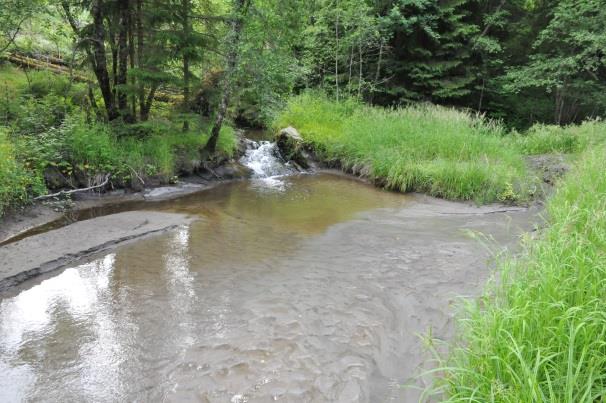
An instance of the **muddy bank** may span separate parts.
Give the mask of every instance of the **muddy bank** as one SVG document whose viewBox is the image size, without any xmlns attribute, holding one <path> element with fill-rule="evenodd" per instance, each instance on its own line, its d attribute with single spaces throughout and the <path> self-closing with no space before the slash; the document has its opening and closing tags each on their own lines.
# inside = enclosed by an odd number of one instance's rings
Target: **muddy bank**
<svg viewBox="0 0 606 403">
<path fill-rule="evenodd" d="M 6 245 L 0 248 L 0 292 L 25 281 L 32 277 L 63 267 L 93 254 L 107 251 L 126 241 L 140 238 L 191 223 L 193 219 L 183 214 L 177 214 L 153 212 L 140 212 L 134 211 L 80 222 L 49 232 L 29 237 L 23 240 Z"/>
<path fill-rule="evenodd" d="M 91 212 L 90 218 L 95 217 L 94 210 L 101 210 L 108 206 L 123 205 L 140 205 L 146 202 L 151 203 L 170 200 L 210 189 L 225 183 L 236 180 L 242 180 L 242 178 L 226 179 L 206 179 L 199 177 L 187 177 L 184 181 L 174 185 L 146 189 L 140 192 L 130 193 L 124 190 L 120 190 L 104 193 L 86 193 L 74 195 L 73 200 L 52 201 L 43 203 L 39 202 L 27 207 L 20 211 L 11 213 L 0 219 L 0 247 L 35 234 L 66 225 L 76 221 L 87 211 Z"/>
</svg>

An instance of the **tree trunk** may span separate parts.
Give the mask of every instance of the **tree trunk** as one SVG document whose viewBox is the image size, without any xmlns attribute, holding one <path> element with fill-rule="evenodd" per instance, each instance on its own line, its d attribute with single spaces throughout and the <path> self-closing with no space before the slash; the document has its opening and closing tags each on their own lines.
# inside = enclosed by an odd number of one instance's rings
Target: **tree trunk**
<svg viewBox="0 0 606 403">
<path fill-rule="evenodd" d="M 358 44 L 359 58 L 359 70 L 358 87 L 358 91 L 357 95 L 358 99 L 361 99 L 361 93 L 363 77 L 363 58 L 361 44 L 359 40 Z"/>
<path fill-rule="evenodd" d="M 109 121 L 116 119 L 118 116 L 116 109 L 112 92 L 111 84 L 107 68 L 106 54 L 105 49 L 105 30 L 103 22 L 103 5 L 102 0 L 94 0 L 91 9 L 91 13 L 93 20 L 93 29 L 91 42 L 92 42 L 93 67 L 104 101 Z"/>
<path fill-rule="evenodd" d="M 128 108 L 127 73 L 128 75 L 128 55 L 129 51 L 128 46 L 128 32 L 129 10 L 129 0 L 119 0 L 119 21 L 118 44 L 118 62 L 117 89 L 118 108 L 123 118 L 127 122 L 132 120 Z"/>
<path fill-rule="evenodd" d="M 351 92 L 351 84 L 353 64 L 354 52 L 355 48 L 352 44 L 351 49 L 349 63 L 349 67 L 348 82 L 347 87 L 349 95 Z"/>
<path fill-rule="evenodd" d="M 113 25 L 111 21 L 107 18 L 107 24 L 109 29 L 108 36 L 111 55 L 111 72 L 112 88 L 112 92 L 114 100 L 114 103 L 117 103 L 117 96 L 118 74 L 118 47 L 116 41 L 116 37 Z"/>
<path fill-rule="evenodd" d="M 191 36 L 191 26 L 189 16 L 191 5 L 191 0 L 182 0 L 183 24 L 183 29 L 184 41 L 187 47 L 183 54 L 183 98 L 184 96 L 183 105 L 184 114 L 188 112 L 190 103 L 190 53 L 188 49 Z M 185 132 L 189 130 L 189 122 L 186 115 L 183 124 L 183 131 Z"/>
<path fill-rule="evenodd" d="M 137 42 L 137 59 L 139 70 L 143 67 L 145 63 L 144 50 L 145 42 L 143 29 L 142 0 L 136 0 L 136 20 Z M 145 90 L 143 80 L 139 79 L 137 91 L 139 100 L 140 119 L 144 121 L 148 119 L 148 113 L 144 112 L 146 105 Z"/>
<path fill-rule="evenodd" d="M 382 38 L 381 41 L 379 49 L 379 53 L 378 57 L 377 66 L 375 74 L 374 83 L 371 90 L 370 99 L 371 105 L 374 99 L 374 95 L 378 86 L 380 76 L 381 72 L 381 67 L 383 55 L 383 50 L 384 44 Z"/>
<path fill-rule="evenodd" d="M 339 53 L 339 19 L 340 15 L 339 10 L 339 0 L 337 0 L 336 6 L 337 8 L 336 12 L 335 35 L 336 42 L 335 51 L 335 80 L 336 94 L 336 98 L 337 104 L 339 101 L 339 69 L 338 71 L 339 65 L 338 61 Z"/>
<path fill-rule="evenodd" d="M 70 10 L 69 3 L 64 0 L 61 3 L 69 23 L 77 37 L 81 38 L 86 43 L 85 50 L 98 83 L 104 102 L 108 120 L 111 121 L 118 117 L 113 96 L 109 74 L 107 68 L 107 64 L 105 48 L 105 31 L 103 23 L 103 4 L 102 0 L 94 0 L 91 5 L 91 15 L 93 19 L 92 32 L 90 37 L 83 37 Z M 91 100 L 92 105 L 94 102 L 94 96 Z"/>
<path fill-rule="evenodd" d="M 149 119 L 149 115 L 153 102 L 157 88 L 157 84 L 152 84 L 152 86 L 146 98 L 145 97 L 143 103 L 141 106 L 140 112 L 141 116 L 141 121 L 146 121 Z"/>
<path fill-rule="evenodd" d="M 231 20 L 231 32 L 227 42 L 229 47 L 227 55 L 227 64 L 225 74 L 223 81 L 223 92 L 215 120 L 210 137 L 202 152 L 203 159 L 215 153 L 218 139 L 220 132 L 228 107 L 233 85 L 233 81 L 238 62 L 241 33 L 244 23 L 244 18 L 252 0 L 234 0 L 234 15 Z"/>
<path fill-rule="evenodd" d="M 131 72 L 135 69 L 136 65 L 135 46 L 134 34 L 135 28 L 135 10 L 131 5 L 129 12 L 128 19 L 129 17 L 128 26 L 128 43 L 129 57 Z M 130 95 L 131 110 L 130 112 L 133 119 L 136 120 L 137 113 L 136 106 L 136 97 L 135 93 L 136 83 L 136 79 L 133 75 L 130 78 Z"/>
</svg>

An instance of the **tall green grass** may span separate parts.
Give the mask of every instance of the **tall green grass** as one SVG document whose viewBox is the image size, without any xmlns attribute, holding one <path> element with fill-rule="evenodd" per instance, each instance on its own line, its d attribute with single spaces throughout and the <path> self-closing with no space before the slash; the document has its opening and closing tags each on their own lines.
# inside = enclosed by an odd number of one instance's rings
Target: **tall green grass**
<svg viewBox="0 0 606 403">
<path fill-rule="evenodd" d="M 523 257 L 501 262 L 501 280 L 480 301 L 470 304 L 457 340 L 451 348 L 451 355 L 443 371 L 442 386 L 449 402 L 602 402 L 606 400 L 606 151 L 603 145 L 587 152 L 561 185 L 547 207 L 550 226 L 538 239 L 528 241 Z"/>
<path fill-rule="evenodd" d="M 387 188 L 405 192 L 417 191 L 449 199 L 475 200 L 480 202 L 505 201 L 515 201 L 529 198 L 533 190 L 534 180 L 527 170 L 523 156 L 512 141 L 504 140 L 504 129 L 498 124 L 484 120 L 468 113 L 432 105 L 420 105 L 394 109 L 373 108 L 351 101 L 336 103 L 317 93 L 307 93 L 292 99 L 273 124 L 276 129 L 292 125 L 299 130 L 307 143 L 311 145 L 324 160 L 339 162 L 344 168 L 364 174 Z"/>
<path fill-rule="evenodd" d="M 591 146 L 597 145 L 606 139 L 606 124 L 598 120 L 591 120 L 578 125 L 572 125 L 563 127 L 552 125 L 537 124 L 533 126 L 525 133 L 521 134 L 516 132 L 512 133 L 509 137 L 515 147 L 522 153 L 526 155 L 530 155 L 556 153 L 578 153 L 582 152 Z"/>
</svg>

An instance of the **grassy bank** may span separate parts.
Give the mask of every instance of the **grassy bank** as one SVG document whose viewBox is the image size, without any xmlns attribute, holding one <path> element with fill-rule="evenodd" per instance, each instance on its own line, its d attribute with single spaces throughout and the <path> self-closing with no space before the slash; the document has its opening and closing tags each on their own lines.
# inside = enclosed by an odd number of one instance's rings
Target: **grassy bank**
<svg viewBox="0 0 606 403">
<path fill-rule="evenodd" d="M 27 75 L 21 70 L 6 65 L 0 68 L 0 81 L 6 84 L 0 89 L 0 218 L 7 209 L 20 207 L 37 195 L 45 193 L 48 189 L 85 187 L 107 174 L 111 174 L 113 185 L 117 187 L 130 186 L 140 187 L 142 179 L 147 184 L 167 183 L 180 173 L 193 171 L 200 163 L 199 151 L 209 138 L 210 126 L 195 116 L 190 117 L 190 131 L 182 132 L 182 114 L 174 112 L 174 107 L 168 104 L 158 105 L 149 121 L 132 125 L 98 123 L 93 110 L 87 110 L 86 89 L 82 84 L 70 83 L 67 78 L 49 73 L 31 71 Z M 236 147 L 236 137 L 232 127 L 224 126 L 219 137 L 218 153 L 226 157 L 233 155 Z"/>
<path fill-rule="evenodd" d="M 502 262 L 500 266 L 501 280 L 479 301 L 469 306 L 458 340 L 452 348 L 451 359 L 446 362 L 443 386 L 450 402 L 593 402 L 606 400 L 606 253 L 606 152 L 602 146 L 586 153 L 549 202 L 547 208 L 550 226 L 538 239 L 527 241 L 525 253 L 518 259 Z"/>
<path fill-rule="evenodd" d="M 292 99 L 273 124 L 276 129 L 291 125 L 299 130 L 307 143 L 311 145 L 323 160 L 338 162 L 345 168 L 364 174 L 387 188 L 405 192 L 416 191 L 448 199 L 473 200 L 480 202 L 528 200 L 537 189 L 537 180 L 527 168 L 524 155 L 551 152 L 576 152 L 584 149 L 593 135 L 591 127 L 587 126 L 574 129 L 561 129 L 550 126 L 537 126 L 528 133 L 511 135 L 499 124 L 468 113 L 432 105 L 421 105 L 395 109 L 374 108 L 351 101 L 337 103 L 317 93 L 307 93 Z"/>
</svg>

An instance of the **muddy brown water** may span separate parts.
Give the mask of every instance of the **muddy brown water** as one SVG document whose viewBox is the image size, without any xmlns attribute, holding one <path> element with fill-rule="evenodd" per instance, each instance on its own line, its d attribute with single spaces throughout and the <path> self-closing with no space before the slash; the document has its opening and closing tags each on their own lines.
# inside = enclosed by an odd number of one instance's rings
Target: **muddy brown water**
<svg viewBox="0 0 606 403">
<path fill-rule="evenodd" d="M 97 402 L 150 401 L 243 402 L 355 402 L 416 401 L 420 393 L 406 384 L 424 385 L 416 376 L 429 366 L 420 336 L 429 333 L 443 339 L 452 335 L 454 303 L 458 296 L 476 295 L 490 274 L 490 252 L 471 232 L 481 232 L 500 248 L 517 244 L 519 234 L 532 226 L 532 211 L 497 213 L 494 208 L 477 208 L 420 196 L 406 196 L 382 191 L 350 179 L 329 175 L 305 175 L 295 177 L 234 183 L 170 202 L 133 206 L 155 210 L 182 212 L 201 217 L 195 223 L 164 234 L 123 246 L 113 252 L 28 282 L 0 296 L 0 401 L 93 401 Z"/>
</svg>

